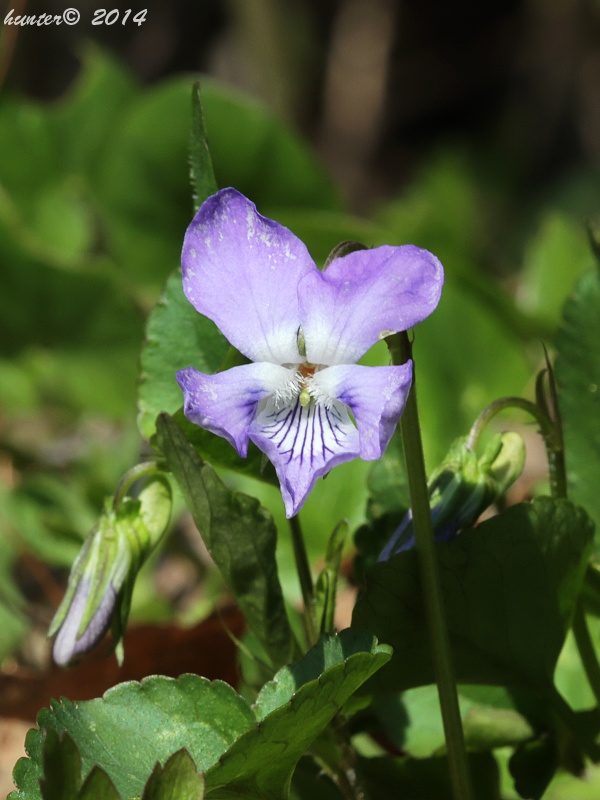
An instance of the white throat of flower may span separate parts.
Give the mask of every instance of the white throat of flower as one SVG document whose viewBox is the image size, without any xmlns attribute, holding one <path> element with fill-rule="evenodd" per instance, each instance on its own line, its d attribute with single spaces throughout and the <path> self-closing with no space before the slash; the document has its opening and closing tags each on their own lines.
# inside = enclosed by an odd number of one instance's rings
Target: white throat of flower
<svg viewBox="0 0 600 800">
<path fill-rule="evenodd" d="M 322 405 L 326 408 L 330 408 L 335 398 L 330 397 L 319 385 L 314 376 L 327 367 L 323 365 L 316 365 L 309 362 L 305 362 L 297 364 L 289 364 L 283 365 L 291 372 L 289 377 L 272 395 L 277 410 L 294 404 L 297 399 L 304 409 L 312 402 Z"/>
</svg>

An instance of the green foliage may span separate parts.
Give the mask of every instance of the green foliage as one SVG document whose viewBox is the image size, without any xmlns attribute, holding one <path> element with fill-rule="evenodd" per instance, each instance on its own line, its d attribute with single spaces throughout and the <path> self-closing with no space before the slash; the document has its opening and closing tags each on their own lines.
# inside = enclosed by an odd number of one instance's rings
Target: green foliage
<svg viewBox="0 0 600 800">
<path fill-rule="evenodd" d="M 158 443 L 179 485 L 198 528 L 211 554 L 252 629 L 276 666 L 286 663 L 292 655 L 293 641 L 284 603 L 275 560 L 276 530 L 271 516 L 254 498 L 228 489 L 209 464 L 204 463 L 177 424 L 167 413 L 158 417 Z"/>
<path fill-rule="evenodd" d="M 600 768 L 594 765 L 588 768 L 584 777 L 579 777 L 563 772 L 559 773 L 552 781 L 546 792 L 543 796 L 543 800 L 596 800 L 600 791 Z"/>
<path fill-rule="evenodd" d="M 429 685 L 411 689 L 397 695 L 385 695 L 376 701 L 373 708 L 378 720 L 397 747 L 410 756 L 420 759 L 438 755 L 445 751 L 445 738 L 436 685 Z M 471 750 L 479 751 L 517 745 L 532 738 L 534 731 L 531 724 L 522 712 L 514 696 L 503 687 L 481 686 L 460 686 L 459 691 L 459 705 L 467 745 Z"/>
<path fill-rule="evenodd" d="M 583 510 L 566 502 L 540 498 L 532 503 L 518 505 L 482 524 L 476 530 L 466 530 L 451 543 L 438 547 L 443 594 L 457 677 L 460 682 L 524 686 L 540 692 L 550 692 L 553 673 L 580 589 L 593 534 L 593 525 Z M 367 573 L 367 584 L 354 609 L 353 627 L 374 632 L 380 639 L 393 645 L 396 653 L 389 666 L 378 675 L 376 681 L 379 689 L 402 690 L 434 682 L 422 602 L 416 552 L 410 551 L 373 566 Z"/>
<path fill-rule="evenodd" d="M 600 500 L 598 490 L 598 465 L 600 461 L 600 272 L 597 268 L 583 275 L 565 306 L 563 323 L 559 331 L 557 342 L 556 380 L 558 385 L 560 408 L 562 414 L 570 495 L 574 501 L 583 505 L 596 523 L 596 532 L 600 535 Z"/>
<path fill-rule="evenodd" d="M 359 754 L 352 765 L 370 797 L 449 800 L 452 795 L 415 552 L 402 553 L 387 563 L 372 564 L 409 505 L 401 443 L 395 438 L 378 464 L 346 464 L 318 485 L 302 513 L 311 558 L 318 554 L 317 610 L 325 631 L 331 630 L 347 522 L 358 520 L 368 493 L 367 523 L 357 532 L 357 574 L 365 582 L 350 631 L 325 638 L 293 665 L 300 648 L 283 600 L 295 591 L 291 546 L 266 508 L 281 509 L 273 469 L 253 445 L 243 460 L 228 443 L 184 419 L 175 372 L 189 365 L 212 374 L 240 359 L 211 321 L 197 313 L 184 297 L 178 267 L 183 234 L 197 206 L 220 186 L 233 185 L 303 240 L 319 266 L 338 241 L 352 239 L 370 246 L 411 242 L 434 251 L 445 266 L 446 284 L 439 310 L 415 330 L 415 362 L 427 460 L 436 464 L 486 404 L 501 395 L 522 394 L 538 361 L 540 337 L 557 345 L 556 375 L 564 427 L 570 499 L 581 506 L 546 498 L 511 508 L 437 549 L 453 656 L 461 682 L 459 701 L 476 798 L 501 798 L 495 748 L 503 747 L 517 794 L 547 800 L 597 798 L 600 778 L 596 766 L 573 776 L 582 766 L 578 738 L 599 734 L 597 711 L 583 711 L 593 700 L 571 637 L 556 665 L 580 592 L 595 527 L 600 528 L 597 473 L 600 457 L 600 277 L 597 269 L 582 275 L 565 307 L 556 336 L 564 296 L 591 262 L 582 226 L 567 212 L 547 205 L 531 220 L 507 180 L 490 179 L 493 166 L 482 153 L 443 152 L 430 157 L 403 194 L 366 220 L 347 213 L 314 155 L 287 126 L 259 105 L 207 78 L 190 93 L 194 77 L 183 76 L 143 89 L 106 53 L 87 46 L 80 77 L 61 101 L 44 105 L 4 94 L 0 99 L 0 152 L 12 154 L 0 162 L 0 625 L 0 661 L 15 651 L 27 628 L 26 608 L 14 575 L 23 552 L 54 566 L 70 566 L 85 533 L 96 523 L 103 499 L 140 445 L 132 414 L 136 391 L 137 357 L 145 328 L 138 393 L 138 424 L 176 480 L 202 536 L 258 642 L 263 680 L 278 670 L 250 704 L 226 684 L 192 675 L 121 684 L 96 701 L 51 703 L 27 738 L 28 753 L 16 766 L 14 800 L 197 800 L 203 797 L 273 799 L 322 800 L 337 798 L 349 741 Z M 126 500 L 118 523 L 159 536 L 166 525 L 164 496 Z M 103 446 L 85 441 L 84 419 L 120 425 Z M 600 608 L 597 572 L 588 572 L 584 596 L 593 612 Z M 553 719 L 561 701 L 555 686 L 577 710 L 565 727 Z M 371 729 L 401 750 L 402 757 L 380 756 Z M 260 495 L 263 503 L 223 483 L 214 468 L 229 470 L 232 484 Z M 364 364 L 390 363 L 382 344 L 363 357 Z M 345 713 L 357 740 L 337 741 Z M 577 205 L 599 201 L 580 181 Z M 520 263 L 509 285 L 492 276 Z M 507 236 L 507 208 L 523 227 Z M 523 258 L 514 255 L 519 236 L 525 241 Z M 120 619 L 125 624 L 133 580 Z"/>
<path fill-rule="evenodd" d="M 195 675 L 184 675 L 177 680 L 153 676 L 139 683 L 132 682 L 119 685 L 110 690 L 100 699 L 75 704 L 65 699 L 40 712 L 37 723 L 42 730 L 68 731 L 80 752 L 85 775 L 97 764 L 111 777 L 122 797 L 128 798 L 140 795 L 157 761 L 165 763 L 170 756 L 182 748 L 187 748 L 199 771 L 210 767 L 236 739 L 255 722 L 249 706 L 225 683 L 208 681 Z M 15 779 L 20 789 L 13 800 L 37 800 L 39 794 L 34 791 L 35 777 L 42 774 L 39 757 L 43 749 L 41 731 L 28 735 L 29 759 L 20 761 L 15 771 Z M 34 749 L 30 748 L 31 740 L 36 740 Z"/>
<path fill-rule="evenodd" d="M 204 778 L 197 770 L 193 760 L 186 749 L 182 749 L 171 756 L 166 762 L 164 767 L 158 762 L 145 787 L 142 800 L 201 800 L 204 796 Z"/>
<path fill-rule="evenodd" d="M 528 244 L 526 248 L 517 301 L 522 308 L 543 318 L 554 328 L 560 321 L 562 308 L 566 297 L 570 295 L 577 280 L 585 270 L 591 266 L 592 258 L 584 227 L 579 220 L 575 221 L 570 219 L 565 215 L 552 210 L 544 215 L 538 230 Z"/>
<path fill-rule="evenodd" d="M 294 767 L 299 758 L 361 684 L 389 660 L 390 648 L 380 645 L 370 636 L 357 636 L 350 631 L 345 631 L 338 637 L 325 637 L 297 664 L 291 667 L 284 667 L 260 693 L 254 707 L 258 725 L 240 738 L 207 774 L 207 789 L 221 787 L 221 797 L 242 797 L 260 800 L 285 798 Z"/>
<path fill-rule="evenodd" d="M 375 797 L 379 800 L 397 800 L 397 798 L 414 798 L 420 800 L 455 800 L 449 778 L 448 763 L 446 759 L 438 756 L 426 759 L 377 758 L 361 759 L 358 766 L 365 777 L 366 787 L 370 797 Z M 496 763 L 491 753 L 470 754 L 469 766 L 472 777 L 474 796 L 479 800 L 502 800 L 499 789 L 498 772 Z"/>
<path fill-rule="evenodd" d="M 194 205 L 196 211 L 208 197 L 217 192 L 218 186 L 214 174 L 212 160 L 206 137 L 204 118 L 199 81 L 194 86 L 192 92 L 192 116 L 190 142 L 190 175 L 192 186 Z"/>
<path fill-rule="evenodd" d="M 388 660 L 391 652 L 372 638 L 347 631 L 339 636 L 323 638 L 299 663 L 282 669 L 264 688 L 252 709 L 231 687 L 220 681 L 210 682 L 195 675 L 185 675 L 176 680 L 157 676 L 119 685 L 99 699 L 75 704 L 65 699 L 40 712 L 38 723 L 40 729 L 29 733 L 27 743 L 29 758 L 20 760 L 13 774 L 18 787 L 10 800 L 56 800 L 52 783 L 63 775 L 68 789 L 75 798 L 82 771 L 85 775 L 97 766 L 109 776 L 123 799 L 141 795 L 144 800 L 170 800 L 201 797 L 202 783 L 195 771 L 206 772 L 206 793 L 218 797 L 284 798 L 297 761 L 354 692 Z M 177 780 L 186 794 L 174 794 Z M 154 767 L 158 760 L 165 767 Z"/>
</svg>

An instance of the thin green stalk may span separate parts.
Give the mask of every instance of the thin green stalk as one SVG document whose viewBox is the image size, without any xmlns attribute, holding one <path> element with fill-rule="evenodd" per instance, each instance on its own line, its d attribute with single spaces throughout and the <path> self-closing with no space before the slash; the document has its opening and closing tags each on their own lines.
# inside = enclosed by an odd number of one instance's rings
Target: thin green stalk
<svg viewBox="0 0 600 800">
<path fill-rule="evenodd" d="M 294 556 L 305 609 L 304 617 L 310 646 L 318 640 L 318 628 L 315 617 L 315 599 L 314 586 L 303 535 L 298 516 L 292 516 L 289 521 L 291 531 Z"/>
<path fill-rule="evenodd" d="M 444 728 L 451 782 L 455 800 L 473 800 L 467 754 L 461 720 L 449 640 L 446 623 L 434 539 L 418 413 L 415 382 L 413 377 L 413 383 L 401 421 L 401 426 L 405 455 L 416 544 L 429 634 Z M 411 345 L 405 332 L 389 337 L 388 344 L 394 365 L 405 363 L 411 356 Z"/>
<path fill-rule="evenodd" d="M 118 484 L 113 497 L 113 508 L 117 509 L 123 500 L 127 495 L 133 484 L 139 479 L 152 476 L 163 472 L 155 461 L 148 461 L 137 465 L 128 470 L 123 476 Z"/>
</svg>

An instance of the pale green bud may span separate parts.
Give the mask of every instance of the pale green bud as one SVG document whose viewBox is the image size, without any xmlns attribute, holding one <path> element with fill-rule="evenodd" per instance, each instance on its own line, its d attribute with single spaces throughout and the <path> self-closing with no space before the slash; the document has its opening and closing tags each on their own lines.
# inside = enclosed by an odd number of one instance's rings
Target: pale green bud
<svg viewBox="0 0 600 800">
<path fill-rule="evenodd" d="M 142 565 L 161 539 L 167 527 L 171 511 L 171 487 L 164 478 L 158 476 L 151 479 L 135 500 L 126 496 L 115 511 L 111 501 L 107 501 L 104 512 L 84 543 L 80 552 L 72 567 L 66 594 L 54 617 L 49 630 L 49 636 L 56 636 L 53 648 L 53 656 L 56 663 L 65 666 L 93 648 L 102 639 L 112 622 L 114 645 L 118 647 L 126 626 L 135 579 Z"/>
</svg>

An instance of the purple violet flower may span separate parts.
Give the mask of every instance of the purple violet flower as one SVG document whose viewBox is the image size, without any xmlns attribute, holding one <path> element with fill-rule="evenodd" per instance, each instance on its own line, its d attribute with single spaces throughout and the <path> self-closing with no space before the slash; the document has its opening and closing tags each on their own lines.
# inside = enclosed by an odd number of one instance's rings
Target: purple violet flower
<svg viewBox="0 0 600 800">
<path fill-rule="evenodd" d="M 258 213 L 254 204 L 231 187 L 205 200 L 186 232 L 182 255 L 184 294 L 197 311 L 212 319 L 231 343 L 253 362 L 209 376 L 189 367 L 176 373 L 183 392 L 186 418 L 228 440 L 244 458 L 251 439 L 275 465 L 288 518 L 298 512 L 316 481 L 334 466 L 357 457 L 370 461 L 382 456 L 406 403 L 412 377 L 412 365 L 372 367 L 355 364 L 374 343 L 390 334 L 410 328 L 427 317 L 437 307 L 443 282 L 443 269 L 437 258 L 427 251 L 411 245 L 360 250 L 333 260 L 325 271 L 319 271 L 302 242 L 288 229 Z"/>
</svg>

